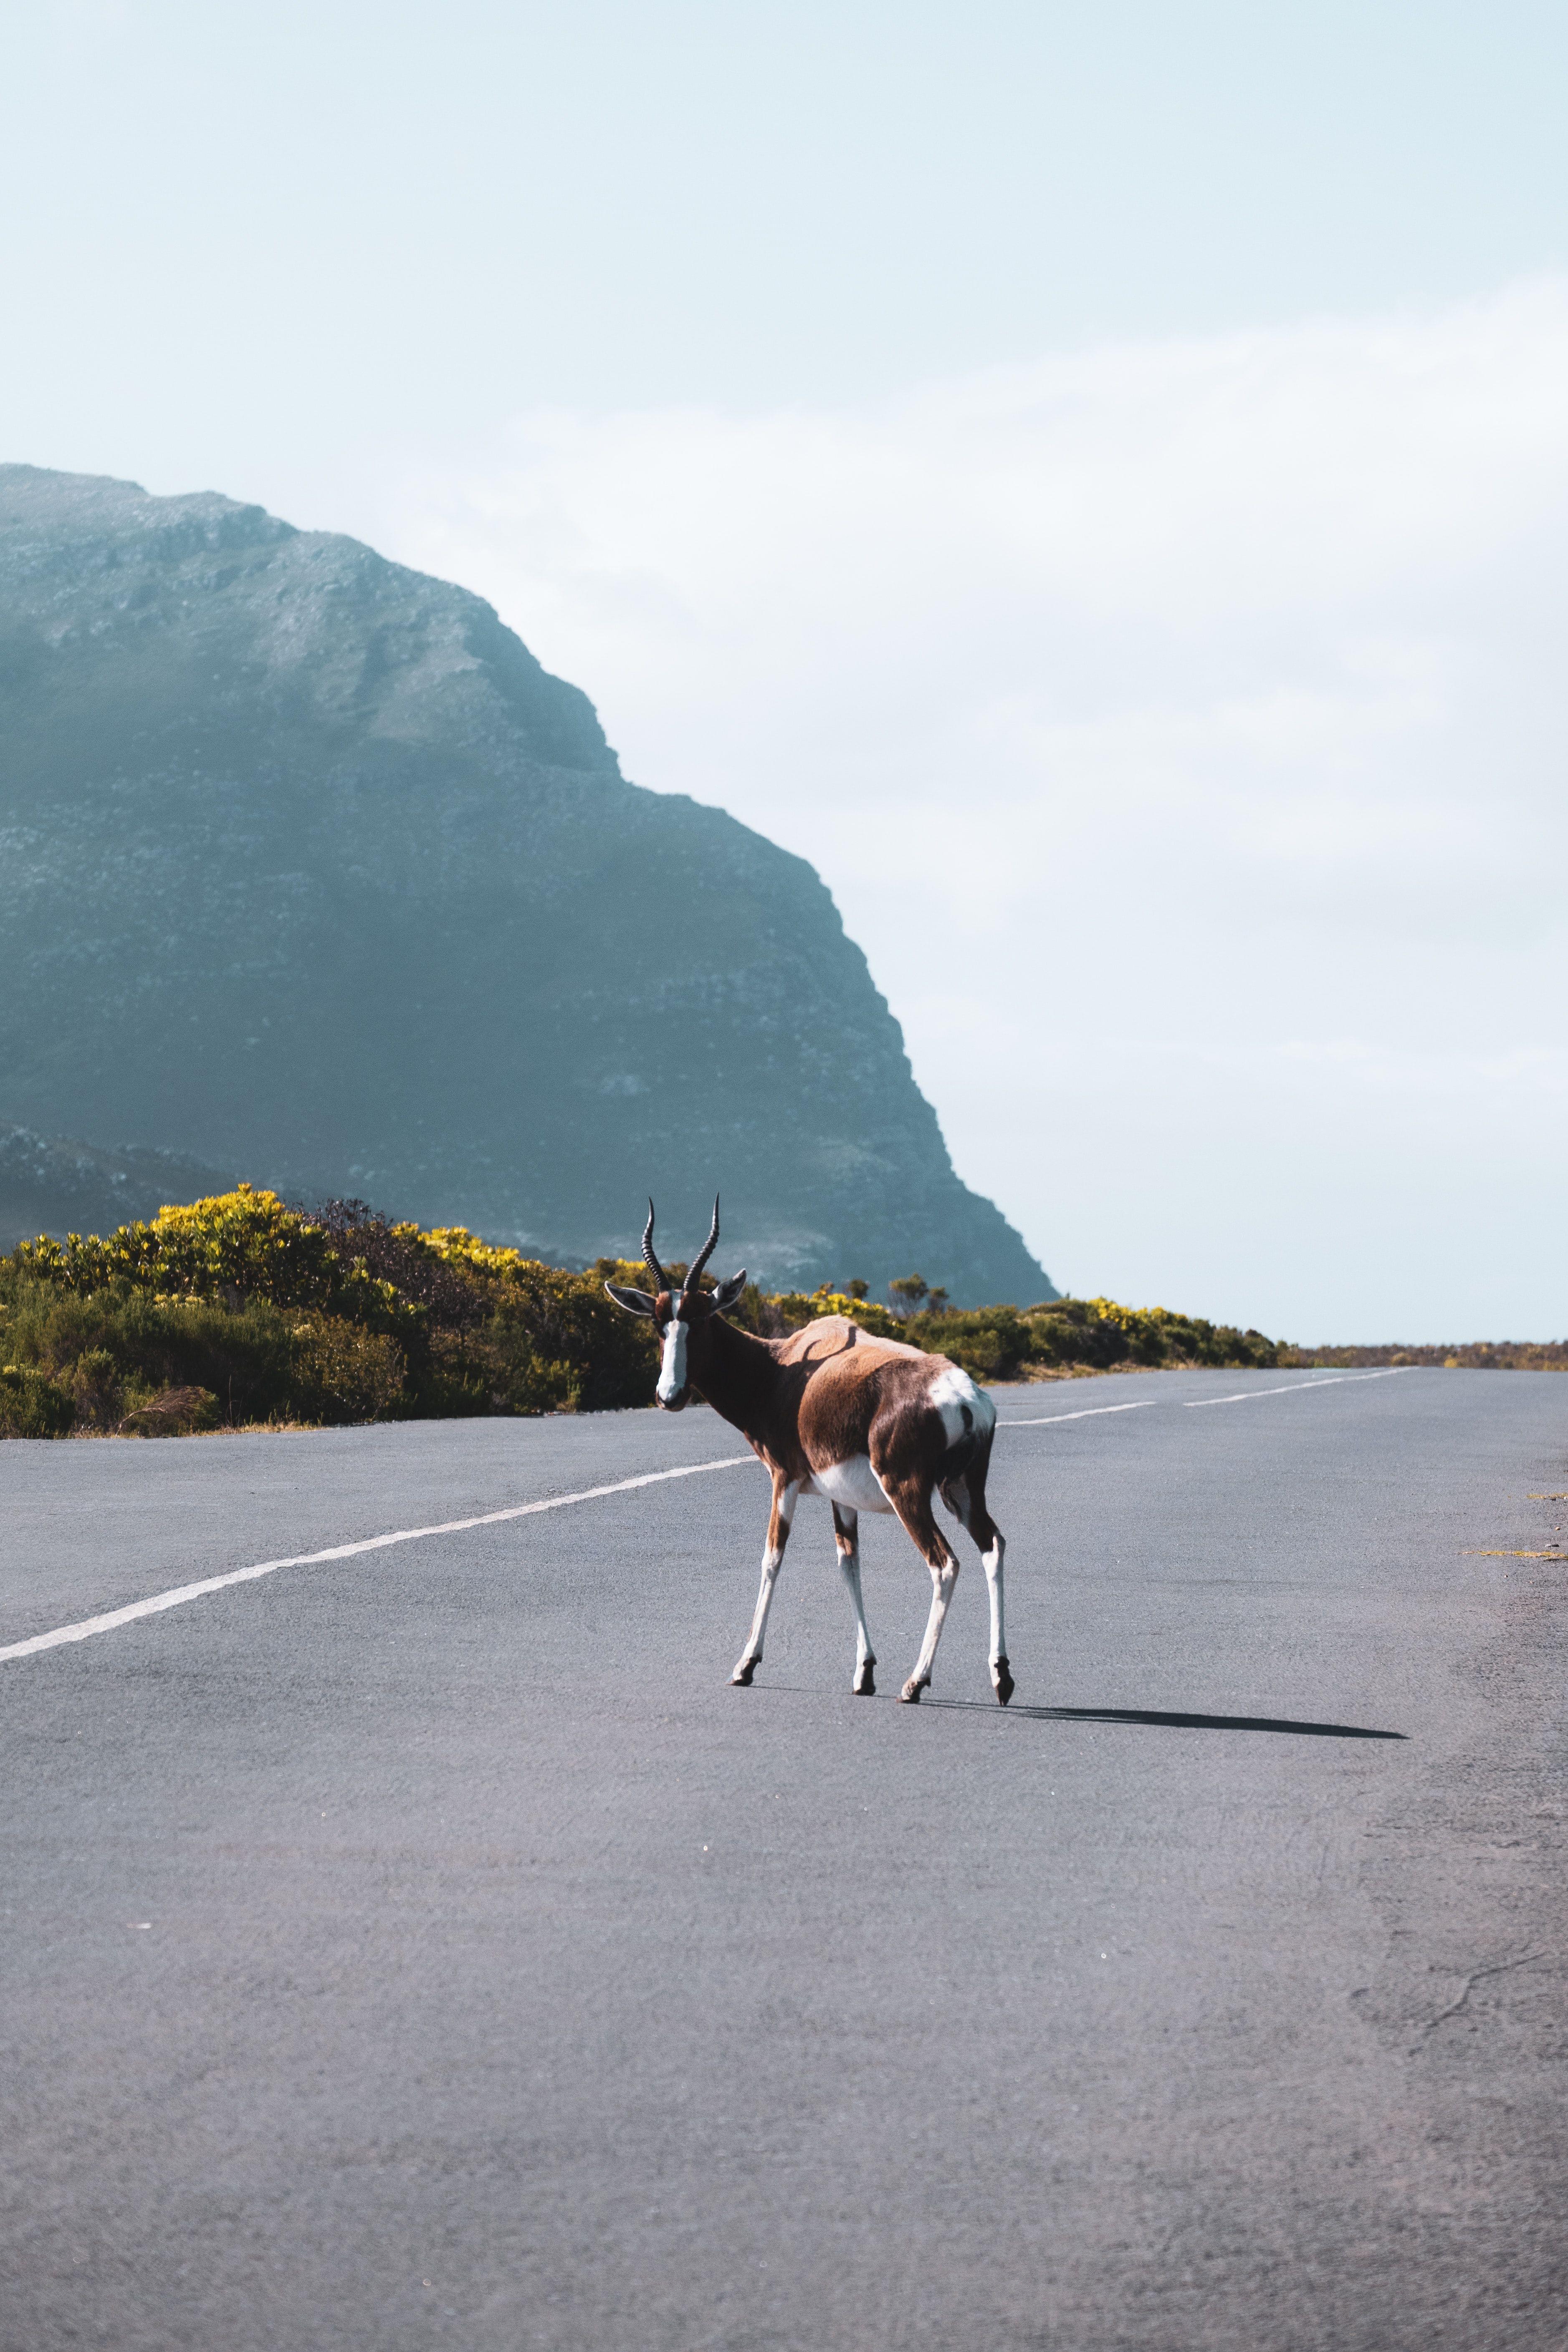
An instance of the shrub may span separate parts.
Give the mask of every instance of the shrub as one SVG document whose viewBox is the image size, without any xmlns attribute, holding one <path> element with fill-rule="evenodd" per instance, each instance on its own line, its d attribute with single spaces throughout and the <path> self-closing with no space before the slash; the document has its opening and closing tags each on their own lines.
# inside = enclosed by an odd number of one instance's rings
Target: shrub
<svg viewBox="0 0 1568 2352">
<path fill-rule="evenodd" d="M 356 1423 L 375 1421 L 386 1413 L 402 1399 L 405 1368 L 404 1354 L 392 1336 L 341 1318 L 312 1311 L 292 1324 L 290 1409 L 301 1418 L 330 1423 Z"/>
<path fill-rule="evenodd" d="M 907 1320 L 901 1336 L 928 1350 L 946 1355 L 978 1381 L 1015 1380 L 1032 1358 L 1035 1337 L 1024 1317 L 1014 1307 L 1001 1307 L 973 1310 L 951 1310 L 936 1314 L 926 1312 Z"/>
<path fill-rule="evenodd" d="M 69 1365 L 59 1383 L 71 1397 L 75 1412 L 75 1425 L 104 1433 L 118 1426 L 126 1407 L 125 1383 L 121 1369 L 113 1352 L 105 1347 L 86 1348 Z"/>
<path fill-rule="evenodd" d="M 497 1411 L 598 1410 L 650 1402 L 657 1372 L 658 1349 L 650 1322 L 626 1314 L 605 1294 L 605 1278 L 647 1287 L 647 1269 L 616 1266 L 606 1277 L 596 1267 L 582 1274 L 545 1265 L 513 1250 L 492 1248 L 461 1228 L 433 1230 L 428 1241 L 449 1265 L 466 1267 L 488 1282 L 491 1308 L 486 1326 L 460 1350 L 479 1374 L 487 1369 L 496 1381 Z"/>
<path fill-rule="evenodd" d="M 424 1231 L 348 1199 L 308 1212 L 246 1185 L 100 1237 L 39 1238 L 0 1261 L 0 1352 L 12 1366 L 0 1403 L 0 1434 L 63 1434 L 69 1429 L 147 1434 L 279 1420 L 339 1423 L 420 1415 L 531 1414 L 647 1404 L 659 1353 L 651 1323 L 625 1314 L 605 1294 L 605 1280 L 646 1289 L 648 1277 L 641 1264 L 605 1257 L 584 1274 L 550 1266 L 455 1227 Z M 749 1284 L 731 1316 L 742 1328 L 778 1338 L 827 1314 L 847 1317 L 870 1334 L 947 1355 L 980 1380 L 1003 1381 L 1142 1364 L 1274 1364 L 1282 1351 L 1261 1335 L 1100 1298 L 956 1310 L 918 1275 L 891 1285 L 897 1308 L 871 1302 L 863 1281 L 772 1296 Z M 666 1271 L 678 1285 L 687 1267 L 676 1261 Z"/>
<path fill-rule="evenodd" d="M 29 1368 L 10 1364 L 0 1368 L 0 1437 L 51 1439 L 65 1436 L 71 1430 L 76 1410 L 70 1398 L 41 1373 Z"/>
<path fill-rule="evenodd" d="M 107 1238 L 69 1234 L 63 1244 L 46 1236 L 20 1245 L 13 1259 L 19 1269 L 61 1291 L 86 1296 L 123 1285 L 166 1298 L 215 1300 L 237 1308 L 258 1300 L 286 1307 L 316 1307 L 388 1328 L 419 1320 L 420 1307 L 374 1275 L 363 1260 L 344 1260 L 332 1246 L 330 1232 L 284 1204 L 277 1194 L 241 1184 L 235 1192 L 183 1206 L 163 1206 L 153 1221 L 121 1227 Z"/>
<path fill-rule="evenodd" d="M 20 1246 L 19 1263 L 63 1288 L 80 1293 L 99 1291 L 119 1279 L 175 1296 L 204 1297 L 231 1297 L 237 1303 L 258 1297 L 289 1305 L 331 1295 L 338 1263 L 327 1236 L 285 1206 L 276 1194 L 241 1184 L 235 1192 L 182 1206 L 165 1206 L 153 1221 L 123 1226 L 104 1239 L 69 1234 L 63 1244 L 46 1237 Z"/>
<path fill-rule="evenodd" d="M 310 1223 L 326 1234 L 341 1265 L 352 1270 L 360 1267 L 367 1276 L 394 1289 L 404 1301 L 424 1307 L 432 1324 L 458 1330 L 480 1323 L 489 1312 L 485 1286 L 466 1269 L 460 1258 L 449 1260 L 423 1231 L 410 1223 L 395 1223 L 358 1199 L 331 1199 L 308 1213 Z"/>
<path fill-rule="evenodd" d="M 757 1293 L 759 1309 L 756 1326 L 765 1336 L 781 1336 L 823 1316 L 842 1315 L 878 1337 L 907 1338 L 906 1323 L 889 1309 L 851 1292 L 837 1292 L 825 1285 L 812 1294 L 792 1293 L 771 1295 Z"/>
<path fill-rule="evenodd" d="M 261 1300 L 237 1309 L 217 1302 L 165 1298 L 121 1280 L 96 1294 L 58 1293 L 35 1276 L 15 1279 L 16 1254 L 0 1273 L 12 1276 L 3 1345 L 7 1358 L 30 1365 L 80 1399 L 87 1425 L 105 1429 L 171 1388 L 199 1387 L 216 1394 L 221 1419 L 238 1424 L 289 1411 L 292 1349 L 289 1322 L 278 1308 Z"/>
</svg>

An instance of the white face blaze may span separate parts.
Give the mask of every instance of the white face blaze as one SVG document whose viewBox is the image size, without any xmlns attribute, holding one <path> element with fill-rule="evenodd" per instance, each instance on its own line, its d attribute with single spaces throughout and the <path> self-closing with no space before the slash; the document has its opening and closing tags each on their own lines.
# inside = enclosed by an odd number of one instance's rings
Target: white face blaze
<svg viewBox="0 0 1568 2352">
<path fill-rule="evenodd" d="M 668 1406 L 687 1387 L 687 1353 L 689 1325 L 677 1314 L 672 1316 L 665 1329 L 661 1367 L 657 1391 L 659 1402 Z"/>
</svg>

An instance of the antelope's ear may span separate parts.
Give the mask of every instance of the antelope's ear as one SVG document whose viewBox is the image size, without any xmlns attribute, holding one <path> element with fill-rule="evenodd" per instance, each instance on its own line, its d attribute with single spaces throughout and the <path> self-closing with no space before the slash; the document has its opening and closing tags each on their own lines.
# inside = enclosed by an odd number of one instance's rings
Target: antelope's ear
<svg viewBox="0 0 1568 2352">
<path fill-rule="evenodd" d="M 748 1273 L 743 1269 L 719 1284 L 712 1296 L 715 1311 L 723 1312 L 734 1305 L 741 1296 L 746 1285 Z"/>
<path fill-rule="evenodd" d="M 652 1297 L 637 1289 L 619 1286 L 607 1282 L 604 1286 L 611 1298 L 625 1310 L 640 1317 L 653 1318 L 656 1314 L 656 1303 Z"/>
</svg>

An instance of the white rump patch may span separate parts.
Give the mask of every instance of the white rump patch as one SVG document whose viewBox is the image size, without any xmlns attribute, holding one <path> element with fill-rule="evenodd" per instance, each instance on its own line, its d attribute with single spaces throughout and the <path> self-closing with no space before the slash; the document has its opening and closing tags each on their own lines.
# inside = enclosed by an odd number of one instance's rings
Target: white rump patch
<svg viewBox="0 0 1568 2352">
<path fill-rule="evenodd" d="M 811 1482 L 812 1489 L 847 1508 L 890 1515 L 894 1508 L 867 1454 L 857 1454 L 826 1467 L 813 1466 Z"/>
<path fill-rule="evenodd" d="M 937 1375 L 929 1392 L 929 1402 L 939 1412 L 949 1446 L 957 1443 L 970 1428 L 982 1434 L 994 1427 L 996 1414 L 992 1402 L 963 1370 L 949 1365 Z"/>
</svg>

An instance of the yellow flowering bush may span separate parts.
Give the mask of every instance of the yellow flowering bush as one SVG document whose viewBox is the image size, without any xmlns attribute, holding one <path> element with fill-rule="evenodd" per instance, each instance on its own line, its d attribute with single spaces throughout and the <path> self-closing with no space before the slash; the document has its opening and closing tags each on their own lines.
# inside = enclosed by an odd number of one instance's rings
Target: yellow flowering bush
<svg viewBox="0 0 1568 2352">
<path fill-rule="evenodd" d="M 424 1230 L 343 1200 L 305 1213 L 268 1191 L 244 1184 L 100 1236 L 38 1237 L 0 1260 L 0 1435 L 153 1434 L 272 1423 L 362 1423 L 384 1418 L 573 1412 L 650 1402 L 658 1354 L 652 1325 L 620 1311 L 605 1293 L 605 1280 L 646 1288 L 647 1275 L 638 1263 L 605 1258 L 584 1274 L 552 1266 L 457 1226 Z M 1100 1298 L 957 1310 L 913 1275 L 894 1287 L 900 1312 L 867 1298 L 860 1284 L 771 1295 L 748 1285 L 731 1318 L 763 1336 L 780 1336 L 826 1315 L 842 1315 L 870 1333 L 947 1355 L 978 1378 L 1001 1381 L 1144 1364 L 1277 1362 L 1280 1350 L 1260 1335 Z"/>
</svg>

